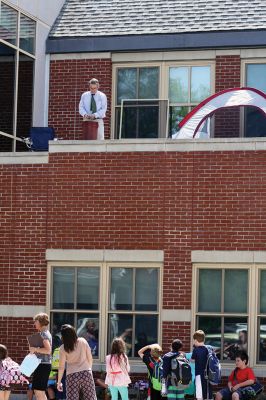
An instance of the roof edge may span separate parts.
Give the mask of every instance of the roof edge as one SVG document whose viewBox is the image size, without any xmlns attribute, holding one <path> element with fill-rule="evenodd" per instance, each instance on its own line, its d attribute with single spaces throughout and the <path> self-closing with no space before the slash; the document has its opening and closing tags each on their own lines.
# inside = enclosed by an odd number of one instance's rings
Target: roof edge
<svg viewBox="0 0 266 400">
<path fill-rule="evenodd" d="M 155 34 L 133 35 L 108 36 L 88 37 L 67 37 L 54 38 L 48 37 L 46 44 L 46 53 L 50 54 L 63 53 L 95 52 L 114 51 L 118 52 L 129 51 L 135 51 L 177 50 L 222 48 L 247 47 L 266 47 L 266 29 L 255 31 L 251 30 L 212 32 L 181 33 L 175 34 Z"/>
</svg>

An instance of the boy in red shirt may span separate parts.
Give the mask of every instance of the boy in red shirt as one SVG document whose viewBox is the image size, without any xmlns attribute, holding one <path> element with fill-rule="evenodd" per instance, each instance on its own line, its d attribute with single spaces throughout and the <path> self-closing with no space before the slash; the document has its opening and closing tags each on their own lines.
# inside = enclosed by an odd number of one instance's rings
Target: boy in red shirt
<svg viewBox="0 0 266 400">
<path fill-rule="evenodd" d="M 256 379 L 253 370 L 247 366 L 248 362 L 248 354 L 244 351 L 237 352 L 235 362 L 236 366 L 235 370 L 231 372 L 228 381 L 228 387 L 219 391 L 216 395 L 215 400 L 245 400 L 245 397 L 241 390 L 246 387 L 254 384 Z"/>
</svg>

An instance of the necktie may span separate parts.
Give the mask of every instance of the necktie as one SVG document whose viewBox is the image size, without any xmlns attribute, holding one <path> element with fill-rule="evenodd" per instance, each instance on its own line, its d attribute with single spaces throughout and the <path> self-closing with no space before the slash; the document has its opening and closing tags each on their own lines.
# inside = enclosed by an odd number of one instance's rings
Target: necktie
<svg viewBox="0 0 266 400">
<path fill-rule="evenodd" d="M 96 113 L 97 109 L 95 100 L 94 95 L 95 94 L 91 94 L 91 103 L 90 107 L 91 111 L 93 114 Z"/>
</svg>

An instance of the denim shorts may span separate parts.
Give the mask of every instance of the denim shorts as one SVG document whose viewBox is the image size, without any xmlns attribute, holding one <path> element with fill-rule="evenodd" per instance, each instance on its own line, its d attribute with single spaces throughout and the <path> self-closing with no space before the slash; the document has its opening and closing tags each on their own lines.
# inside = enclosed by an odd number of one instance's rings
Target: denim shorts
<svg viewBox="0 0 266 400">
<path fill-rule="evenodd" d="M 219 391 L 219 392 L 222 396 L 223 400 L 231 400 L 232 398 L 232 394 L 236 392 L 238 393 L 239 397 L 240 400 L 244 400 L 243 397 L 243 395 L 241 389 L 239 389 L 233 392 L 231 392 L 231 391 L 228 387 L 226 388 L 225 388 Z"/>
</svg>

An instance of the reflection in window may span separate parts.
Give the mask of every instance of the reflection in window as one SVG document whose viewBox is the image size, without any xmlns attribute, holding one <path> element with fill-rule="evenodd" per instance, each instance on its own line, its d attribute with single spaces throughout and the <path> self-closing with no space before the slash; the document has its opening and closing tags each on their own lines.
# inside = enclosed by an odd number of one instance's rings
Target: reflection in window
<svg viewBox="0 0 266 400">
<path fill-rule="evenodd" d="M 35 50 L 35 33 L 36 25 L 35 21 L 34 21 L 22 14 L 21 13 L 20 20 L 20 38 L 19 47 L 23 50 L 27 51 L 29 53 L 34 54 Z"/>
<path fill-rule="evenodd" d="M 36 22 L 0 1 L 0 39 L 5 40 L 7 44 L 0 43 L 0 106 L 1 112 L 0 127 L 0 131 L 7 135 L 11 135 L 20 138 L 28 136 L 32 123 L 33 95 L 34 67 L 34 57 L 27 56 L 21 51 L 26 51 L 34 55 L 35 48 L 35 30 Z M 1 134 L 0 135 L 0 151 L 27 151 L 26 145 L 20 141 Z M 20 29 L 18 29 L 18 21 L 20 21 Z M 16 47 L 14 48 L 10 47 L 11 44 Z"/>
<path fill-rule="evenodd" d="M 112 268 L 111 277 L 111 282 L 110 305 L 110 310 L 128 310 L 132 309 L 132 295 L 133 277 L 133 273 L 132 269 L 126 268 Z"/>
<path fill-rule="evenodd" d="M 247 137 L 266 137 L 266 117 L 264 113 L 260 110 L 254 107 L 246 107 L 245 110 L 245 130 L 244 135 Z M 246 86 L 249 87 L 258 89 L 266 93 L 266 64 L 246 64 Z"/>
<path fill-rule="evenodd" d="M 73 267 L 69 268 L 59 267 L 54 267 L 52 270 L 53 281 L 52 296 L 52 329 L 59 332 L 62 324 L 72 324 L 77 330 L 78 336 L 84 337 L 90 345 L 93 356 L 99 357 L 99 310 L 100 306 L 99 302 L 100 284 L 100 267 Z"/>
<path fill-rule="evenodd" d="M 78 268 L 77 273 L 77 309 L 86 309 L 97 310 L 99 307 L 99 291 L 100 269 L 98 268 Z"/>
<path fill-rule="evenodd" d="M 169 79 L 168 88 L 170 102 L 169 123 L 169 131 L 170 137 L 179 130 L 178 124 L 194 107 L 211 94 L 211 70 L 210 66 L 178 66 L 169 68 Z"/>
<path fill-rule="evenodd" d="M 18 83 L 17 111 L 17 137 L 28 137 L 30 129 L 32 125 L 32 117 L 33 95 L 33 87 L 34 65 L 34 60 L 20 52 L 19 55 Z M 18 141 L 16 143 L 16 151 L 26 151 L 25 144 Z"/>
<path fill-rule="evenodd" d="M 238 350 L 243 350 L 247 351 L 248 339 L 248 319 L 247 312 L 248 290 L 248 270 L 244 269 L 220 269 L 216 268 L 210 269 L 203 268 L 198 270 L 197 319 L 197 329 L 203 329 L 206 335 L 206 344 L 210 344 L 214 347 L 218 357 L 222 360 L 234 360 Z"/>
<path fill-rule="evenodd" d="M 158 301 L 159 271 L 157 268 L 111 268 L 111 289 L 109 303 L 108 341 L 108 347 L 115 336 L 122 336 L 126 343 L 127 351 L 128 356 L 137 356 L 137 351 L 146 344 L 153 343 L 158 340 Z"/>
<path fill-rule="evenodd" d="M 16 51 L 13 49 L 1 43 L 0 44 L 0 108 L 1 112 L 0 125 L 0 130 L 8 134 L 12 135 L 13 133 L 14 103 L 15 81 L 15 71 Z M 9 138 L 2 135 L 0 135 L 0 152 L 8 151 L 12 151 L 12 139 Z"/>
<path fill-rule="evenodd" d="M 259 318 L 258 322 L 259 338 L 259 343 L 258 350 L 259 356 L 258 361 L 262 362 L 266 362 L 266 318 Z"/>
<path fill-rule="evenodd" d="M 211 270 L 205 269 L 207 270 L 201 269 L 199 276 L 199 283 L 198 310 L 201 312 L 221 312 L 221 304 L 222 274 L 222 270 L 214 270 L 216 269 Z"/>
<path fill-rule="evenodd" d="M 138 68 L 118 68 L 117 71 L 116 109 L 115 113 L 116 117 L 115 124 L 115 137 L 119 139 L 120 127 L 120 108 L 122 100 L 153 99 L 158 99 L 159 93 L 159 67 L 140 67 Z M 123 123 L 121 129 L 121 138 L 157 138 L 160 134 L 159 130 L 161 129 L 160 122 L 163 117 L 158 100 L 157 101 L 145 102 L 139 101 L 124 103 L 123 112 Z"/>
<path fill-rule="evenodd" d="M 18 44 L 17 43 L 17 30 L 18 12 L 14 9 L 8 6 L 2 2 L 0 2 L 0 39 L 2 39 L 14 45 Z"/>
<path fill-rule="evenodd" d="M 53 309 L 70 309 L 74 308 L 74 285 L 75 273 L 73 268 L 53 268 Z"/>
<path fill-rule="evenodd" d="M 77 335 L 86 339 L 91 349 L 92 355 L 94 356 L 98 356 L 99 354 L 99 314 L 78 314 L 77 317 Z"/>
</svg>

